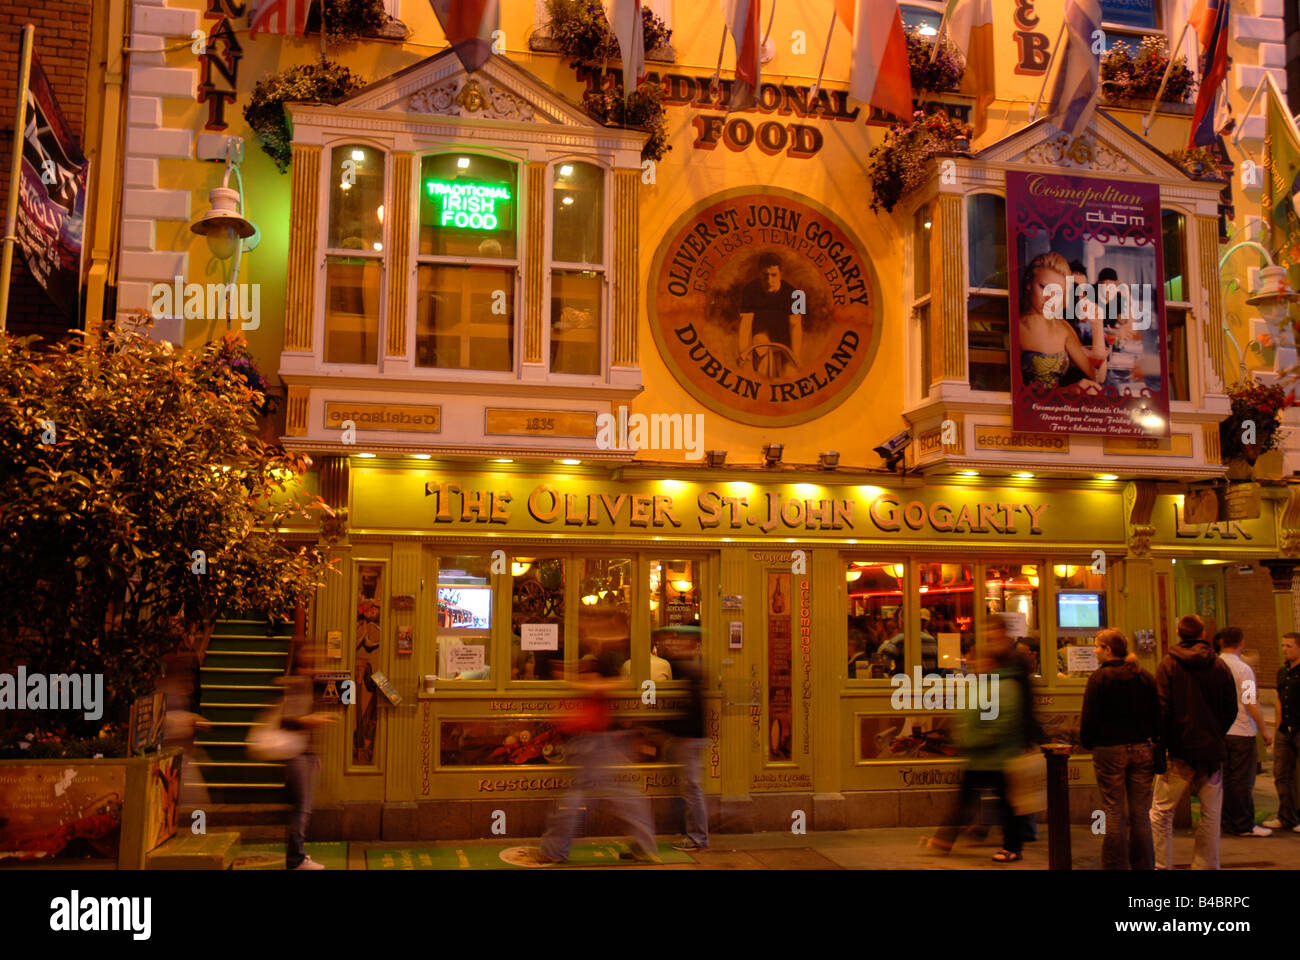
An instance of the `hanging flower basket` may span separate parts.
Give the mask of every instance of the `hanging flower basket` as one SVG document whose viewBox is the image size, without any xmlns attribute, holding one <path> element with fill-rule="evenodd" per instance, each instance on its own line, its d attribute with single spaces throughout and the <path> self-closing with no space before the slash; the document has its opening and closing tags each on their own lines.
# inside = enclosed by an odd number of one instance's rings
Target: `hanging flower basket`
<svg viewBox="0 0 1300 960">
<path fill-rule="evenodd" d="M 1166 42 L 1163 38 L 1147 37 L 1142 40 L 1135 53 L 1127 42 L 1119 41 L 1100 58 L 1100 79 L 1103 97 L 1108 103 L 1116 105 L 1130 105 L 1137 101 L 1154 101 L 1169 63 L 1169 56 Z M 1185 57 L 1180 55 L 1176 59 L 1160 99 L 1162 103 L 1182 104 L 1186 102 L 1195 86 L 1194 76 L 1187 66 Z"/>
<path fill-rule="evenodd" d="M 1220 424 L 1220 443 L 1223 462 L 1228 465 L 1228 479 L 1249 479 L 1253 474 L 1254 464 L 1261 454 L 1279 448 L 1281 426 L 1279 415 L 1283 408 L 1295 405 L 1295 396 L 1278 385 L 1267 385 L 1251 379 L 1230 387 L 1229 392 L 1232 408 L 1232 414 Z"/>
<path fill-rule="evenodd" d="M 912 87 L 915 92 L 950 92 L 958 89 L 965 70 L 965 61 L 956 45 L 945 39 L 941 42 L 939 50 L 931 61 L 933 47 L 938 38 L 923 36 L 915 30 L 908 30 L 907 35 L 907 44 Z"/>
<path fill-rule="evenodd" d="M 583 97 L 582 105 L 597 121 L 607 126 L 632 128 L 646 132 L 651 136 L 642 149 L 642 160 L 660 160 L 669 151 L 667 125 L 663 104 L 666 88 L 661 84 L 647 82 L 640 84 L 630 96 L 622 97 L 616 77 L 610 76 L 602 87 L 587 91 Z"/>
<path fill-rule="evenodd" d="M 290 129 L 283 103 L 300 101 L 335 103 L 361 88 L 362 82 L 344 66 L 322 58 L 317 62 L 295 66 L 271 75 L 256 84 L 244 109 L 244 117 L 259 138 L 263 151 L 273 159 L 282 174 L 288 169 L 292 155 Z"/>
<path fill-rule="evenodd" d="M 868 154 L 866 166 L 868 179 L 872 189 L 871 209 L 891 212 L 901 199 L 921 185 L 926 179 L 928 161 L 935 156 L 962 153 L 969 149 L 972 128 L 953 119 L 941 112 L 926 114 L 916 111 L 910 120 L 891 127 L 882 143 Z"/>
</svg>

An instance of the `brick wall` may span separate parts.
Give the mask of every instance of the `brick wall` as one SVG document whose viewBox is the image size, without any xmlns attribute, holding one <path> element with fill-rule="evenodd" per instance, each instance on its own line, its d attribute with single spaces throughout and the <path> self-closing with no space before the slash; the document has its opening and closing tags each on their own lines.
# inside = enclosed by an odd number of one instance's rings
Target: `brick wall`
<svg viewBox="0 0 1300 960">
<path fill-rule="evenodd" d="M 26 0 L 6 0 L 0 7 L 0 233 L 9 185 L 21 28 L 30 21 L 35 27 L 35 50 L 67 121 L 84 148 L 84 116 L 91 27 L 92 0 L 45 0 L 37 4 Z M 7 329 L 16 334 L 38 333 L 53 338 L 75 323 L 62 315 L 27 271 L 21 250 L 15 248 Z"/>
<path fill-rule="evenodd" d="M 1252 575 L 1237 574 L 1237 563 L 1225 565 L 1224 574 L 1227 615 L 1222 626 L 1229 625 L 1241 629 L 1245 636 L 1247 654 L 1259 657 L 1256 669 L 1257 681 L 1261 688 L 1273 688 L 1276 684 L 1276 675 L 1280 662 L 1280 633 L 1277 627 L 1273 596 L 1272 578 L 1267 569 L 1256 562 Z"/>
</svg>

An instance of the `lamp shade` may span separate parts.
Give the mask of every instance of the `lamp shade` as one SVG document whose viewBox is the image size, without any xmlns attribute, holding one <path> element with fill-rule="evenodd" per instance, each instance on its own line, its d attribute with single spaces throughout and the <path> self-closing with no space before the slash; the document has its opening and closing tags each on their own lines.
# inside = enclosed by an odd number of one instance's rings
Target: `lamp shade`
<svg viewBox="0 0 1300 960">
<path fill-rule="evenodd" d="M 232 257 L 239 241 L 253 236 L 256 232 L 256 227 L 238 212 L 239 192 L 228 187 L 219 187 L 211 190 L 209 195 L 211 208 L 192 223 L 190 229 L 196 234 L 206 237 L 213 255 L 222 260 Z"/>
</svg>

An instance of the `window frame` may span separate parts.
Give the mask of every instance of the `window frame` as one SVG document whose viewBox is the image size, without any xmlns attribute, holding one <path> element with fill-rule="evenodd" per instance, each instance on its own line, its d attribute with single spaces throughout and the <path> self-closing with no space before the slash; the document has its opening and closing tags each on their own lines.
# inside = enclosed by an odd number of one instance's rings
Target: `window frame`
<svg viewBox="0 0 1300 960">
<path fill-rule="evenodd" d="M 408 242 L 411 268 L 407 280 L 407 359 L 410 371 L 418 376 L 434 379 L 464 380 L 513 381 L 519 378 L 523 355 L 524 322 L 522 293 L 526 256 L 528 228 L 525 215 L 528 208 L 528 199 L 525 195 L 527 158 L 519 154 L 488 149 L 478 145 L 460 148 L 454 143 L 439 142 L 417 147 L 412 156 L 410 236 Z M 419 275 L 423 265 L 508 268 L 513 270 L 511 368 L 507 370 L 428 366 L 419 364 L 417 359 Z M 515 214 L 515 256 L 511 258 L 479 258 L 419 253 L 421 227 L 419 218 L 423 164 L 426 158 L 455 154 L 484 157 L 510 163 L 514 166 Z"/>
<path fill-rule="evenodd" d="M 931 343 L 932 304 L 935 296 L 928 277 L 926 281 L 926 293 L 918 295 L 919 280 L 916 269 L 921 238 L 916 227 L 918 218 L 923 210 L 930 209 L 931 226 L 933 224 L 934 208 L 937 197 L 931 197 L 924 200 L 915 207 L 911 215 L 910 245 L 907 251 L 907 271 L 910 275 L 912 296 L 909 317 L 909 336 L 917 346 L 917 389 L 912 392 L 916 402 L 923 403 L 929 400 L 933 387 L 933 359 Z M 927 266 L 932 267 L 931 259 L 933 254 L 932 250 L 926 257 Z M 930 238 L 934 235 L 930 227 Z"/>
<path fill-rule="evenodd" d="M 1010 401 L 1011 391 L 986 390 L 975 386 L 972 381 L 972 366 L 970 339 L 971 328 L 970 306 L 972 298 L 1004 298 L 1007 306 L 1008 338 L 1010 337 L 1010 300 L 1013 290 L 1013 279 L 1008 272 L 1006 289 L 974 286 L 972 272 L 973 266 L 969 255 L 972 243 L 970 205 L 974 197 L 991 196 L 1001 201 L 1004 221 L 1006 214 L 1006 189 L 998 190 L 981 187 L 965 193 L 962 197 L 962 234 L 964 242 L 962 252 L 963 263 L 962 268 L 964 285 L 966 293 L 963 304 L 963 322 L 967 356 L 967 384 L 972 393 Z M 1009 346 L 1007 361 L 1008 378 L 1010 379 L 1011 355 Z M 1009 248 L 1003 254 L 1010 268 Z"/>
<path fill-rule="evenodd" d="M 1154 0 L 1155 16 L 1155 27 L 1139 27 L 1105 19 L 1104 0 L 1099 0 L 1099 6 L 1102 10 L 1101 28 L 1106 38 L 1106 48 L 1107 52 L 1116 43 L 1122 41 L 1128 42 L 1132 52 L 1136 54 L 1138 44 L 1147 37 L 1158 37 L 1166 39 L 1167 44 L 1172 44 L 1174 38 L 1169 35 L 1169 27 L 1174 18 L 1167 15 L 1165 0 Z"/>
<path fill-rule="evenodd" d="M 315 289 L 321 293 L 313 311 L 313 358 L 320 370 L 330 372 L 383 371 L 388 327 L 389 263 L 392 247 L 393 151 L 392 145 L 372 138 L 345 135 L 331 138 L 321 146 L 322 158 L 318 206 L 325 214 L 318 217 L 315 250 L 318 258 Z M 380 271 L 376 327 L 377 347 L 375 363 L 352 363 L 326 360 L 329 261 L 341 257 L 374 260 L 379 263 Z M 349 147 L 362 147 L 379 151 L 384 158 L 382 196 L 386 214 L 382 227 L 382 251 L 351 250 L 329 247 L 333 193 L 333 152 Z"/>
<path fill-rule="evenodd" d="M 595 384 L 606 380 L 611 361 L 612 306 L 612 285 L 610 281 L 612 236 L 611 167 L 600 158 L 577 155 L 561 155 L 548 160 L 544 179 L 546 197 L 544 208 L 543 311 L 541 351 L 548 378 L 555 378 L 556 383 Z M 551 366 L 551 310 L 554 294 L 554 274 L 558 271 L 585 271 L 599 271 L 601 276 L 599 349 L 598 368 L 596 374 L 574 374 L 555 371 Z M 555 187 L 559 166 L 580 163 L 599 170 L 601 175 L 602 264 L 582 264 L 554 260 Z"/>
<path fill-rule="evenodd" d="M 1167 349 L 1172 346 L 1170 339 L 1169 313 L 1171 309 L 1181 312 L 1184 316 L 1183 333 L 1183 347 L 1187 362 L 1187 397 L 1184 401 L 1173 397 L 1172 367 L 1167 372 L 1171 410 L 1173 404 L 1191 404 L 1196 394 L 1195 384 L 1197 364 L 1193 362 L 1194 352 L 1192 319 L 1196 312 L 1192 302 L 1187 300 L 1173 301 L 1165 297 L 1164 304 L 1166 328 L 1165 332 Z M 1183 219 L 1183 286 L 1185 295 L 1195 288 L 1191 276 L 1193 269 L 1191 226 L 1194 221 L 1193 213 L 1176 206 L 1161 204 L 1162 227 L 1161 236 L 1163 257 L 1163 218 L 1166 213 L 1174 213 Z M 1168 264 L 1163 264 L 1166 286 L 1168 282 Z"/>
</svg>

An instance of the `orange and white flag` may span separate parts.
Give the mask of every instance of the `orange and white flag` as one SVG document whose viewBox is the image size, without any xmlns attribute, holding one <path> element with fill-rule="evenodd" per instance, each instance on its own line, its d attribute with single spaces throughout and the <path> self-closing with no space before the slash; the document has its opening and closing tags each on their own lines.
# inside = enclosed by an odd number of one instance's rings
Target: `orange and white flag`
<svg viewBox="0 0 1300 960">
<path fill-rule="evenodd" d="M 982 135 L 987 126 L 987 109 L 995 98 L 995 84 L 992 0 L 950 0 L 944 16 L 945 27 L 941 31 L 965 56 L 966 64 L 960 88 L 961 92 L 975 97 L 974 130 L 976 136 Z"/>
<path fill-rule="evenodd" d="M 733 38 L 736 50 L 736 78 L 732 88 L 728 113 L 756 106 L 760 81 L 760 58 L 761 48 L 760 25 L 760 0 L 721 0 L 722 11 L 727 27 Z"/>
<path fill-rule="evenodd" d="M 902 119 L 910 119 L 913 112 L 913 98 L 908 50 L 900 12 L 896 0 L 835 0 L 835 12 L 853 34 L 850 87 L 850 93 L 854 98 Z"/>
</svg>

